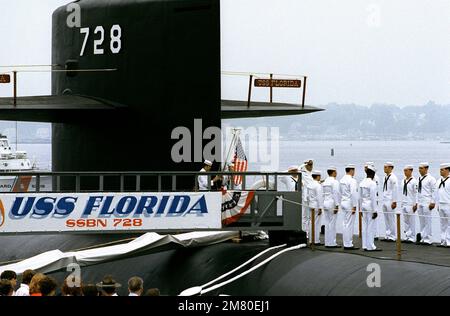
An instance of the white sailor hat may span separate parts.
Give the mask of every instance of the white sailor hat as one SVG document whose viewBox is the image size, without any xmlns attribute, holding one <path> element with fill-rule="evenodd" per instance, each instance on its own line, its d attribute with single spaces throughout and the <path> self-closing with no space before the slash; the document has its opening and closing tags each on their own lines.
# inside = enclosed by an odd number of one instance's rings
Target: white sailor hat
<svg viewBox="0 0 450 316">
<path fill-rule="evenodd" d="M 427 162 L 421 162 L 419 165 L 419 167 L 423 167 L 428 168 L 429 167 L 429 163 Z"/>
<path fill-rule="evenodd" d="M 377 171 L 375 167 L 376 166 L 374 166 L 371 164 L 370 164 L 366 166 L 368 170 L 373 170 L 371 171 L 376 172 Z"/>
<path fill-rule="evenodd" d="M 310 162 L 314 163 L 314 159 L 307 159 L 303 161 L 305 162 L 304 163 L 306 164 Z"/>
<path fill-rule="evenodd" d="M 327 171 L 337 171 L 337 168 L 334 166 L 329 166 L 327 169 Z"/>
<path fill-rule="evenodd" d="M 207 160 L 205 160 L 204 163 L 204 165 L 212 166 L 213 164 L 211 161 Z"/>
<path fill-rule="evenodd" d="M 366 162 L 364 166 L 364 167 L 373 166 L 374 166 L 374 162 Z"/>
<path fill-rule="evenodd" d="M 348 169 L 356 169 L 356 166 L 353 164 L 347 164 L 345 168 Z"/>
<path fill-rule="evenodd" d="M 292 171 L 299 170 L 298 166 L 293 166 L 295 165 L 291 166 L 288 168 L 288 171 Z"/>
<path fill-rule="evenodd" d="M 393 162 L 385 162 L 384 166 L 389 167 L 394 167 L 394 166 Z"/>
<path fill-rule="evenodd" d="M 414 168 L 414 166 L 412 165 L 405 165 L 404 168 L 404 170 L 413 170 Z"/>
<path fill-rule="evenodd" d="M 312 176 L 321 176 L 321 171 L 317 170 L 313 170 L 312 172 Z"/>
<path fill-rule="evenodd" d="M 440 169 L 445 169 L 450 168 L 450 163 L 444 163 L 440 165 Z"/>
</svg>

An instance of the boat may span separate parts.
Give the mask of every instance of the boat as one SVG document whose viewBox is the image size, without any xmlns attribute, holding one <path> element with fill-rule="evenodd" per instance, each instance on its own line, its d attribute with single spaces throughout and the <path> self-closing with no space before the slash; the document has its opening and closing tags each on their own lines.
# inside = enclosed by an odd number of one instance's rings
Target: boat
<svg viewBox="0 0 450 316">
<path fill-rule="evenodd" d="M 32 161 L 29 159 L 26 151 L 13 151 L 8 140 L 7 136 L 0 134 L 0 192 L 36 192 L 36 177 L 31 174 L 38 172 L 43 172 L 46 170 L 40 170 L 37 166 L 36 161 Z M 52 182 L 50 177 L 40 177 L 40 192 L 51 191 Z M 25 175 L 19 175 L 23 173 Z"/>
</svg>

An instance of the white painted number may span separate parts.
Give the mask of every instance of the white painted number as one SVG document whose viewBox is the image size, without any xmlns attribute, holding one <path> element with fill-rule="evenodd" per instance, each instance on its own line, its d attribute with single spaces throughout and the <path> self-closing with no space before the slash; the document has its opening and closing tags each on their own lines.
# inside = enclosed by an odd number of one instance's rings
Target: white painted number
<svg viewBox="0 0 450 316">
<path fill-rule="evenodd" d="M 122 31 L 120 25 L 115 24 L 117 25 L 113 25 L 110 31 L 110 39 L 111 37 L 110 45 L 110 49 L 113 54 L 117 54 L 121 51 L 122 45 L 121 39 L 122 35 Z M 105 39 L 105 31 L 103 26 L 97 26 L 94 31 L 94 34 L 99 34 L 99 38 L 94 41 L 94 52 L 93 50 L 94 55 L 104 55 L 104 49 L 100 47 L 102 46 Z M 90 30 L 89 28 L 81 28 L 80 31 L 81 34 L 85 34 L 80 54 L 80 56 L 83 56 L 86 48 L 87 43 L 89 38 Z"/>
<path fill-rule="evenodd" d="M 94 32 L 96 34 L 100 33 L 100 37 L 99 39 L 94 41 L 94 55 L 100 55 L 104 54 L 104 49 L 98 47 L 101 46 L 103 44 L 104 38 L 104 28 L 101 26 L 97 26 Z"/>
<path fill-rule="evenodd" d="M 82 48 L 80 54 L 80 56 L 83 56 L 84 54 L 85 49 L 89 35 L 89 28 L 81 28 L 80 31 L 81 34 L 85 34 L 84 40 L 83 41 Z"/>
<path fill-rule="evenodd" d="M 111 35 L 110 33 L 111 38 L 110 47 L 112 53 L 116 54 L 120 52 L 121 48 L 121 36 L 122 34 L 120 25 L 113 25 L 111 29 Z"/>
</svg>

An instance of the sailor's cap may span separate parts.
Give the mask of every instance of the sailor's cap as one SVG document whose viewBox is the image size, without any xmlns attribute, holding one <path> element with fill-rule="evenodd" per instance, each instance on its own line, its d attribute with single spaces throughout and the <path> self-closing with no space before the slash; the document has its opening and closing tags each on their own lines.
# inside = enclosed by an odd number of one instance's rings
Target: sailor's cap
<svg viewBox="0 0 450 316">
<path fill-rule="evenodd" d="M 393 162 L 385 162 L 384 166 L 389 167 L 394 167 L 394 166 Z"/>
<path fill-rule="evenodd" d="M 288 171 L 292 171 L 299 170 L 298 166 L 293 166 L 295 165 L 291 166 L 288 168 Z"/>
<path fill-rule="evenodd" d="M 205 160 L 204 163 L 204 165 L 212 166 L 213 164 L 211 161 L 207 160 Z"/>
<path fill-rule="evenodd" d="M 347 169 L 356 169 L 356 166 L 353 164 L 348 164 L 344 167 Z"/>
<path fill-rule="evenodd" d="M 414 168 L 414 166 L 412 165 L 405 165 L 404 168 L 404 170 L 413 170 Z"/>
<path fill-rule="evenodd" d="M 440 169 L 445 169 L 450 168 L 450 163 L 444 163 L 440 165 Z"/>
<path fill-rule="evenodd" d="M 307 159 L 303 161 L 305 162 L 304 163 L 306 164 L 310 162 L 314 163 L 314 159 Z"/>
<path fill-rule="evenodd" d="M 312 172 L 312 176 L 321 176 L 321 171 L 317 170 L 313 170 Z"/>
<path fill-rule="evenodd" d="M 377 171 L 374 165 L 370 164 L 366 166 L 368 170 L 373 170 L 371 171 L 376 172 Z"/>
<path fill-rule="evenodd" d="M 423 167 L 428 168 L 429 167 L 429 163 L 427 162 L 421 162 L 419 165 L 419 167 Z"/>
<path fill-rule="evenodd" d="M 327 169 L 327 171 L 337 171 L 337 168 L 334 166 L 329 166 Z"/>
<path fill-rule="evenodd" d="M 374 166 L 374 162 L 366 162 L 364 165 L 364 167 L 373 166 Z"/>
</svg>

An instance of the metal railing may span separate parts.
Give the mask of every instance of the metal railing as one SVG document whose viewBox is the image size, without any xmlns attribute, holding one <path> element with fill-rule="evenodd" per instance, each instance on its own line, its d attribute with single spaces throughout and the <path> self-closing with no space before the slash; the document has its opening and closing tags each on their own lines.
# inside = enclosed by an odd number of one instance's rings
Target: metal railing
<svg viewBox="0 0 450 316">
<path fill-rule="evenodd" d="M 211 182 L 216 176 L 228 177 L 241 176 L 242 180 L 241 188 L 235 191 L 254 191 L 255 195 L 247 212 L 235 223 L 222 228 L 228 230 L 296 230 L 301 228 L 301 207 L 291 201 L 301 204 L 301 174 L 297 173 L 299 186 L 296 191 L 279 190 L 280 177 L 289 177 L 296 174 L 283 172 L 194 172 L 184 171 L 182 172 L 64 172 L 8 173 L 7 177 L 32 177 L 35 182 L 35 191 L 29 193 L 56 193 L 69 192 L 76 193 L 115 192 L 119 193 L 126 192 L 201 192 L 198 188 L 198 176 L 207 176 L 208 180 L 208 191 L 216 191 L 221 189 L 212 187 Z M 51 190 L 41 190 L 41 182 L 51 180 Z M 235 186 L 231 180 L 232 186 L 226 189 L 233 191 Z M 1 194 L 16 194 L 19 192 L 3 192 Z M 260 183 L 258 187 L 253 186 L 255 181 Z"/>
</svg>

